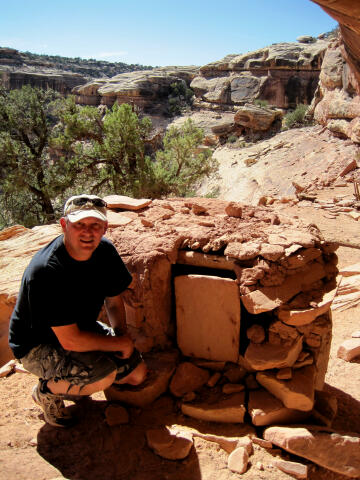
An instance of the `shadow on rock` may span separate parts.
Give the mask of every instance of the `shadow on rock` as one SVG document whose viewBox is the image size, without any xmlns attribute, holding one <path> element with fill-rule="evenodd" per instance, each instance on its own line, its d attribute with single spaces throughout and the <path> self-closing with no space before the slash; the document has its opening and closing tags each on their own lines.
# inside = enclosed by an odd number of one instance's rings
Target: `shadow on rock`
<svg viewBox="0 0 360 480">
<path fill-rule="evenodd" d="M 327 384 L 324 384 L 324 390 L 337 398 L 338 404 L 338 409 L 337 414 L 333 422 L 332 427 L 336 430 L 347 432 L 352 432 L 360 434 L 360 402 L 345 392 Z"/>
</svg>

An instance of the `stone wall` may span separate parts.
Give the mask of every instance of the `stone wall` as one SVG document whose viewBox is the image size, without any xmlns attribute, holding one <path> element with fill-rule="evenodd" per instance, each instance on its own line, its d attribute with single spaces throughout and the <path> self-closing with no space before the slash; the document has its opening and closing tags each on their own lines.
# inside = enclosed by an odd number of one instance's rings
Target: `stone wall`
<svg viewBox="0 0 360 480">
<path fill-rule="evenodd" d="M 336 291 L 337 259 L 335 252 L 337 245 L 327 243 L 316 228 L 278 214 L 269 206 L 254 207 L 212 199 L 182 199 L 127 202 L 125 197 L 111 196 L 106 198 L 110 207 L 108 236 L 113 242 L 133 275 L 133 282 L 125 293 L 128 328 L 138 349 L 144 353 L 153 373 L 135 400 L 132 391 L 111 387 L 107 394 L 109 399 L 118 399 L 141 405 L 152 400 L 170 385 L 170 393 L 181 398 L 183 413 L 208 420 L 242 422 L 247 408 L 256 425 L 274 421 L 274 409 L 283 420 L 302 418 L 313 410 L 316 390 L 322 390 L 328 360 L 332 329 L 330 307 Z M 31 230 L 15 227 L 3 231 L 0 240 L 0 258 L 4 259 L 0 269 L 0 313 L 5 313 L 0 324 L 7 325 L 10 311 L 5 305 L 14 305 L 23 269 L 34 252 L 60 231 L 55 225 Z M 270 415 L 261 413 L 270 399 L 274 406 Z M 177 355 L 165 353 L 176 350 Z"/>
</svg>

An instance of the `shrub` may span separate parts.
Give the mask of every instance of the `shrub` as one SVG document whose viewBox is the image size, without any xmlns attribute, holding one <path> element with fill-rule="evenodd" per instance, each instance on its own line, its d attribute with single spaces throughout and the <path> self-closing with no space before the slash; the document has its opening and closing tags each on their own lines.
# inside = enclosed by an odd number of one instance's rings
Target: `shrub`
<svg viewBox="0 0 360 480">
<path fill-rule="evenodd" d="M 259 107 L 264 108 L 268 106 L 268 101 L 266 100 L 256 99 L 255 101 L 254 99 L 254 104 Z"/>
<path fill-rule="evenodd" d="M 309 122 L 306 119 L 306 115 L 308 108 L 308 106 L 303 104 L 299 104 L 294 111 L 288 113 L 284 116 L 283 123 L 285 127 L 289 128 L 293 128 L 298 127 L 304 125 Z"/>
<path fill-rule="evenodd" d="M 227 140 L 230 143 L 235 143 L 237 141 L 238 137 L 235 135 L 230 135 Z"/>
</svg>

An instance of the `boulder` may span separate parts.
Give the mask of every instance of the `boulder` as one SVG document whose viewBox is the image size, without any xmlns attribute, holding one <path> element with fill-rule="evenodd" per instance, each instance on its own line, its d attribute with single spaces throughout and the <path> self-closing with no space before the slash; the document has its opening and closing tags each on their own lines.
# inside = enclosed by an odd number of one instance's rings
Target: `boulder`
<svg viewBox="0 0 360 480">
<path fill-rule="evenodd" d="M 318 431 L 303 427 L 296 428 L 284 427 L 270 427 L 265 430 L 263 435 L 265 439 L 293 454 L 307 459 L 323 467 L 342 475 L 352 478 L 358 478 L 360 475 L 360 437 L 352 434 L 342 434 L 334 432 Z"/>
<path fill-rule="evenodd" d="M 337 353 L 337 357 L 342 359 L 346 361 L 350 361 L 355 358 L 359 356 L 360 356 L 360 338 L 352 338 L 344 341 L 339 347 Z"/>
<path fill-rule="evenodd" d="M 259 130 L 263 131 L 267 130 L 271 127 L 275 120 L 281 118 L 282 115 L 280 111 L 278 111 L 268 108 L 263 108 L 255 106 L 256 105 L 247 104 L 236 111 L 234 118 L 235 123 L 255 131 Z"/>
</svg>

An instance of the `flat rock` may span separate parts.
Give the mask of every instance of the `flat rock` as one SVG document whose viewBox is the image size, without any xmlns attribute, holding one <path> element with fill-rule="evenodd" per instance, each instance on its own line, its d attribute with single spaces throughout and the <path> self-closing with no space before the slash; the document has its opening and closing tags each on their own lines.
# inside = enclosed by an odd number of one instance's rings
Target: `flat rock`
<svg viewBox="0 0 360 480">
<path fill-rule="evenodd" d="M 288 309 L 280 308 L 277 315 L 280 320 L 289 325 L 295 326 L 306 325 L 314 321 L 316 317 L 324 314 L 329 310 L 337 292 L 337 286 L 336 288 L 324 294 L 322 300 L 318 302 L 317 306 L 313 308 L 297 309 Z"/>
<path fill-rule="evenodd" d="M 16 360 L 13 359 L 8 362 L 0 368 L 0 378 L 4 377 L 14 372 L 15 370 L 16 364 Z"/>
<path fill-rule="evenodd" d="M 198 367 L 189 362 L 182 362 L 177 368 L 174 375 L 171 380 L 170 385 L 170 392 L 177 397 L 181 397 L 187 393 L 192 392 L 197 390 L 207 383 L 210 377 L 210 375 L 208 371 Z"/>
<path fill-rule="evenodd" d="M 109 209 L 114 208 L 112 209 L 118 208 L 128 210 L 138 210 L 144 208 L 152 203 L 152 199 L 135 199 L 130 197 L 118 195 L 109 195 L 103 198 L 107 203 Z"/>
<path fill-rule="evenodd" d="M 297 462 L 293 462 L 281 460 L 275 460 L 273 463 L 278 469 L 295 477 L 295 478 L 302 479 L 306 479 L 308 476 L 308 468 L 307 466 Z"/>
<path fill-rule="evenodd" d="M 182 413 L 191 417 L 201 420 L 226 423 L 243 423 L 246 410 L 244 404 L 245 400 L 245 396 L 244 392 L 231 395 L 224 399 L 220 397 L 211 398 L 206 401 L 189 404 L 183 403 L 181 405 Z"/>
<path fill-rule="evenodd" d="M 107 217 L 108 223 L 110 227 L 114 227 L 126 225 L 132 222 L 132 219 L 119 213 L 109 210 L 107 212 Z"/>
<path fill-rule="evenodd" d="M 250 343 L 245 353 L 244 358 L 253 370 L 267 370 L 275 368 L 282 369 L 280 368 L 290 367 L 295 363 L 302 349 L 302 338 L 300 335 L 295 341 L 281 344 L 272 344 L 268 342 L 260 344 Z"/>
<path fill-rule="evenodd" d="M 228 460 L 228 468 L 233 472 L 241 474 L 246 472 L 248 466 L 249 456 L 248 452 L 247 452 L 246 448 L 242 447 L 238 447 L 229 455 Z"/>
<path fill-rule="evenodd" d="M 352 478 L 358 478 L 360 475 L 360 437 L 349 434 L 332 433 L 319 431 L 312 431 L 311 428 L 301 427 L 297 428 L 283 427 L 269 427 L 264 432 L 264 438 L 283 449 L 298 456 L 305 458 L 323 467 L 340 474 Z"/>
<path fill-rule="evenodd" d="M 240 295 L 237 283 L 233 279 L 204 275 L 182 275 L 175 278 L 176 313 L 177 327 L 177 340 L 179 348 L 184 355 L 218 361 L 228 361 L 237 362 L 239 353 L 240 319 Z M 219 324 L 223 325 L 221 335 L 217 333 Z"/>
<path fill-rule="evenodd" d="M 256 375 L 256 380 L 266 389 L 276 397 L 281 400 L 286 407 L 293 409 L 304 411 L 311 411 L 314 404 L 314 389 L 315 375 L 316 371 L 314 366 L 306 366 L 306 367 L 293 371 L 293 376 L 291 380 L 280 380 L 276 378 L 276 372 L 272 371 L 264 372 L 258 372 Z"/>
<path fill-rule="evenodd" d="M 148 446 L 158 455 L 166 459 L 173 460 L 180 460 L 186 458 L 189 454 L 193 444 L 192 435 L 190 432 L 184 432 L 172 431 L 172 429 L 168 427 L 147 430 L 146 435 Z"/>
<path fill-rule="evenodd" d="M 266 390 L 261 389 L 249 392 L 249 397 L 248 410 L 252 420 L 252 423 L 256 426 L 280 424 L 302 423 L 309 415 L 307 412 L 303 412 L 285 407 L 283 403 L 277 398 L 272 395 Z"/>
<path fill-rule="evenodd" d="M 156 354 L 149 354 L 145 355 L 145 362 L 151 372 L 146 380 L 140 385 L 136 387 L 132 387 L 127 385 L 118 385 L 114 384 L 104 391 L 105 397 L 111 401 L 118 401 L 139 407 L 143 407 L 151 403 L 167 390 L 170 379 L 176 367 L 177 352 L 156 352 Z"/>
<path fill-rule="evenodd" d="M 344 341 L 339 347 L 337 353 L 337 357 L 342 359 L 346 361 L 350 361 L 360 355 L 360 338 L 352 338 Z"/>
</svg>

